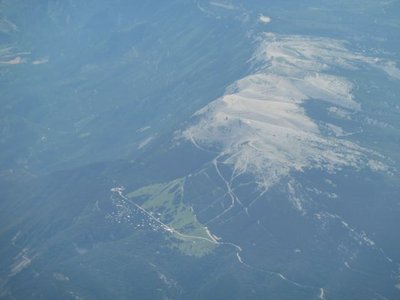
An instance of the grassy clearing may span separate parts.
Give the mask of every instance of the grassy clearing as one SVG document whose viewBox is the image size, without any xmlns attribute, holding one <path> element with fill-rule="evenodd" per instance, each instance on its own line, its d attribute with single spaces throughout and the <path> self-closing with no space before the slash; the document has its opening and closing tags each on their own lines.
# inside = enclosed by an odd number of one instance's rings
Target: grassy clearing
<svg viewBox="0 0 400 300">
<path fill-rule="evenodd" d="M 177 179 L 164 184 L 156 184 L 144 187 L 128 194 L 127 197 L 139 205 L 161 221 L 181 234 L 203 238 L 210 239 L 206 229 L 197 219 L 192 208 L 183 202 L 185 179 Z M 216 245 L 210 241 L 193 238 L 188 238 L 175 234 L 176 239 L 171 246 L 175 247 L 185 254 L 188 255 L 200 257 L 205 255 L 214 249 Z"/>
</svg>

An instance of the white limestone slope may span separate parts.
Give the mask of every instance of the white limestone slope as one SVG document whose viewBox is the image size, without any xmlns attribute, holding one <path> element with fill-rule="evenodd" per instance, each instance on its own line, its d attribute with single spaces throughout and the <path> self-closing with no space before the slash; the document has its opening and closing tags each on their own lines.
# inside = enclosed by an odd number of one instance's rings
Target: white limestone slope
<svg viewBox="0 0 400 300">
<path fill-rule="evenodd" d="M 400 72 L 393 63 L 351 52 L 345 47 L 345 43 L 334 39 L 299 36 L 282 36 L 265 33 L 252 60 L 258 67 L 254 73 L 236 82 L 228 88 L 224 96 L 212 102 L 195 114 L 197 121 L 183 132 L 183 136 L 201 149 L 216 150 L 221 153 L 218 157 L 220 161 L 233 166 L 235 175 L 249 173 L 255 176 L 259 185 L 266 189 L 291 172 L 314 168 L 318 168 L 333 172 L 344 167 L 358 168 L 370 165 L 384 169 L 384 165 L 376 160 L 378 155 L 350 141 L 335 136 L 324 136 L 319 129 L 317 123 L 307 116 L 302 106 L 305 101 L 315 99 L 329 102 L 334 106 L 347 111 L 360 111 L 360 104 L 356 102 L 352 93 L 353 85 L 348 79 L 336 75 L 337 70 L 356 70 L 363 67 L 380 69 L 390 77 L 400 79 Z"/>
</svg>

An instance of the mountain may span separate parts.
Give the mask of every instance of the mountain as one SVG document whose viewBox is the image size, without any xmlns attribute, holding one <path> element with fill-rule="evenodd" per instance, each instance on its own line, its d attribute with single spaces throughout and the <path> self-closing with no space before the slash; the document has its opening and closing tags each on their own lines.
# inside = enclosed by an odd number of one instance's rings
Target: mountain
<svg viewBox="0 0 400 300">
<path fill-rule="evenodd" d="M 1 91 L 0 214 L 0 299 L 396 299 L 400 297 L 400 245 L 398 241 L 400 180 L 399 55 L 399 4 L 394 1 L 284 1 L 126 1 L 57 0 L 0 1 L 0 87 Z"/>
</svg>

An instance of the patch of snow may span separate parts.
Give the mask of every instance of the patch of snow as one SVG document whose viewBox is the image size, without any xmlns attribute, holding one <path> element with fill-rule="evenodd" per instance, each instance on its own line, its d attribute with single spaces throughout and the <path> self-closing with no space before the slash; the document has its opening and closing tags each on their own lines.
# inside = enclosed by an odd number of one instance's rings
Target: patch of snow
<svg viewBox="0 0 400 300">
<path fill-rule="evenodd" d="M 57 273 L 53 273 L 53 277 L 58 281 L 68 281 L 70 280 L 69 277 L 61 273 L 55 272 Z"/>
<path fill-rule="evenodd" d="M 142 127 L 136 130 L 136 132 L 143 132 L 150 129 L 152 127 L 150 126 L 146 126 Z"/>
<path fill-rule="evenodd" d="M 28 248 L 24 248 L 14 259 L 14 263 L 12 265 L 10 269 L 11 273 L 10 271 L 9 277 L 12 277 L 16 275 L 22 271 L 23 270 L 29 267 L 31 263 L 33 258 L 29 256 L 29 250 Z"/>
<path fill-rule="evenodd" d="M 49 62 L 49 59 L 47 58 L 42 58 L 44 59 L 40 59 L 32 61 L 33 66 L 34 65 L 38 65 L 45 64 Z"/>
<path fill-rule="evenodd" d="M 368 125 L 371 125 L 380 128 L 394 128 L 394 127 L 386 122 L 379 121 L 375 119 L 368 117 L 367 118 L 366 116 L 365 121 Z"/>
<path fill-rule="evenodd" d="M 328 112 L 329 114 L 339 118 L 349 120 L 351 119 L 351 115 L 350 111 L 342 109 L 341 108 L 332 106 L 328 108 Z"/>
<path fill-rule="evenodd" d="M 296 209 L 302 214 L 306 214 L 306 211 L 303 205 L 304 200 L 301 197 L 297 196 L 297 194 L 295 188 L 295 184 L 294 182 L 290 182 L 287 184 L 289 199 L 290 201 L 295 208 Z"/>
<path fill-rule="evenodd" d="M 10 60 L 6 61 L 0 61 L 1 64 L 11 65 L 15 65 L 20 64 L 24 62 L 21 56 L 18 56 Z"/>
<path fill-rule="evenodd" d="M 212 149 L 224 154 L 224 163 L 232 165 L 237 173 L 250 173 L 256 176 L 260 186 L 265 189 L 273 185 L 293 171 L 301 171 L 312 168 L 325 170 L 332 172 L 347 167 L 359 168 L 367 166 L 365 157 L 377 154 L 354 143 L 340 138 L 324 136 L 315 122 L 307 116 L 302 106 L 306 100 L 317 99 L 331 103 L 343 111 L 357 112 L 361 109 L 360 105 L 356 102 L 352 93 L 353 85 L 345 78 L 328 73 L 333 68 L 358 69 L 362 63 L 383 69 L 373 59 L 347 50 L 343 42 L 331 39 L 299 36 L 282 36 L 266 33 L 252 60 L 258 67 L 257 72 L 239 80 L 229 87 L 225 95 L 198 111 L 195 115 L 198 119 L 197 123 L 189 127 L 183 132 L 183 136 L 200 149 Z M 341 130 L 335 127 L 337 133 Z"/>
<path fill-rule="evenodd" d="M 374 160 L 368 160 L 368 162 L 367 163 L 369 168 L 373 171 L 382 171 L 380 172 L 386 171 L 387 173 L 389 167 L 381 162 Z"/>
<path fill-rule="evenodd" d="M 269 16 L 261 15 L 259 17 L 259 21 L 260 23 L 267 24 L 271 22 L 271 18 Z"/>
<path fill-rule="evenodd" d="M 326 126 L 330 131 L 331 132 L 337 137 L 340 137 L 348 135 L 341 127 L 328 123 L 327 122 Z"/>
<path fill-rule="evenodd" d="M 210 4 L 210 5 L 225 9 L 232 10 L 234 10 L 238 8 L 232 4 L 226 2 L 222 2 L 212 1 L 208 3 Z"/>
<path fill-rule="evenodd" d="M 140 142 L 138 146 L 137 147 L 138 151 L 139 150 L 143 148 L 150 143 L 153 139 L 153 137 L 151 136 L 147 138 Z"/>
<path fill-rule="evenodd" d="M 377 65 L 384 71 L 385 71 L 388 76 L 395 79 L 400 79 L 400 71 L 395 62 L 391 61 L 384 61 L 378 60 Z"/>
<path fill-rule="evenodd" d="M 178 285 L 178 284 L 174 279 L 170 278 L 169 278 L 164 274 L 159 271 L 157 271 L 159 278 L 164 284 L 170 288 L 173 287 L 177 287 Z"/>
<path fill-rule="evenodd" d="M 375 242 L 368 237 L 365 232 L 361 232 L 360 237 L 368 246 L 375 246 Z"/>
<path fill-rule="evenodd" d="M 331 186 L 336 188 L 337 186 L 332 180 L 328 179 L 324 179 L 324 182 L 330 185 Z"/>
<path fill-rule="evenodd" d="M 79 245 L 74 244 L 74 248 L 75 250 L 79 255 L 83 255 L 87 253 L 88 251 L 88 249 L 77 246 Z"/>
<path fill-rule="evenodd" d="M 12 245 L 15 246 L 16 244 L 16 242 L 20 236 L 21 232 L 22 231 L 18 231 L 13 237 L 11 240 Z"/>
</svg>

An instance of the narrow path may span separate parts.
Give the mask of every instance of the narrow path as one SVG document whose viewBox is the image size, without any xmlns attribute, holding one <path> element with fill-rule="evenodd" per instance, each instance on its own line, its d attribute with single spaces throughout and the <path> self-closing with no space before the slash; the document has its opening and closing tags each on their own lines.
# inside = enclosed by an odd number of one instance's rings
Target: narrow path
<svg viewBox="0 0 400 300">
<path fill-rule="evenodd" d="M 218 160 L 222 155 L 223 157 L 223 153 L 222 153 L 216 157 L 213 161 L 212 163 L 218 175 L 223 182 L 226 187 L 227 193 L 230 196 L 231 200 L 231 205 L 219 214 L 206 222 L 206 224 L 207 224 L 211 223 L 220 218 L 225 214 L 231 210 L 235 205 L 235 203 L 237 203 L 242 207 L 244 211 L 248 214 L 247 208 L 243 205 L 239 198 L 237 197 L 232 188 L 231 183 L 232 182 L 228 182 L 222 174 L 218 166 Z"/>
</svg>

